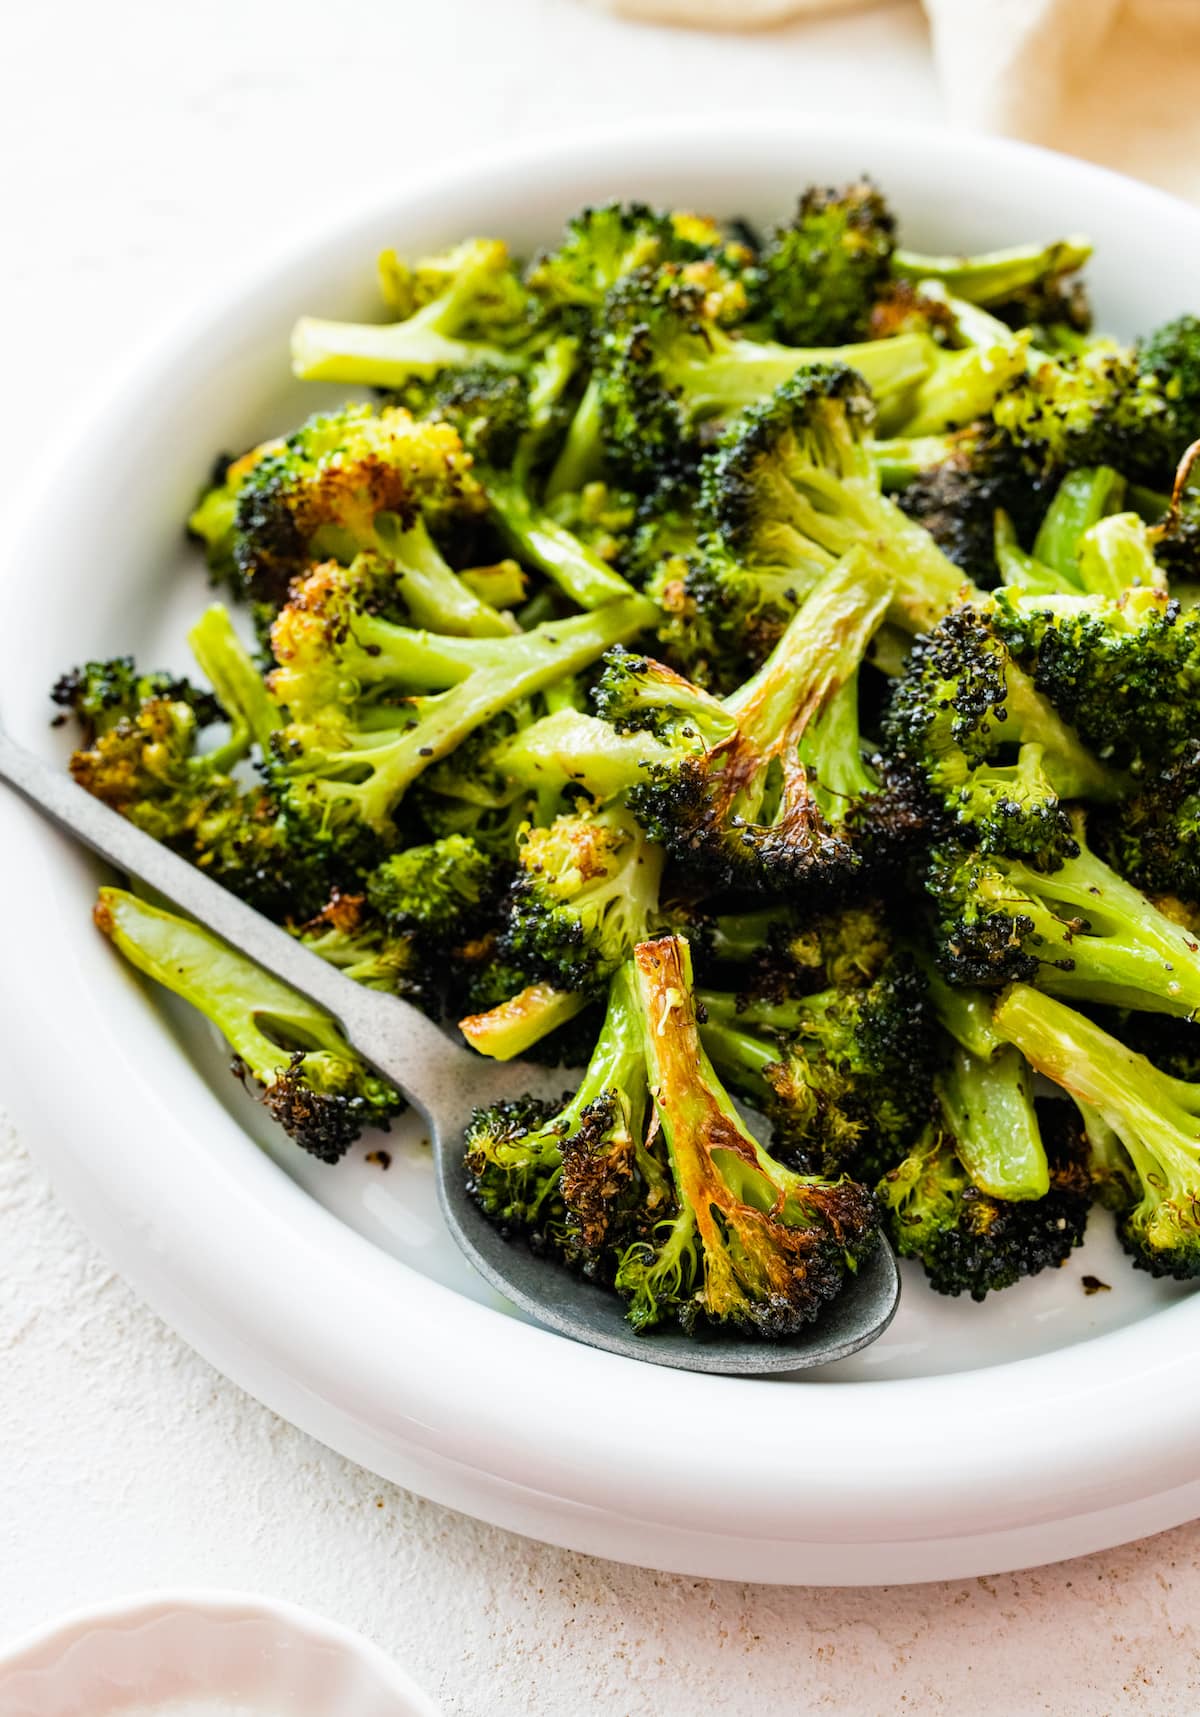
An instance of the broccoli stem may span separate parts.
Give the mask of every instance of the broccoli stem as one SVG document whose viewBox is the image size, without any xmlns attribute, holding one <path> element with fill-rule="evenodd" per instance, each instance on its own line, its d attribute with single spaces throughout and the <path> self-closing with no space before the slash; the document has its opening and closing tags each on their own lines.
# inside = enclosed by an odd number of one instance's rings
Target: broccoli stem
<svg viewBox="0 0 1200 1717">
<path fill-rule="evenodd" d="M 996 1028 L 993 1017 L 993 996 L 982 990 L 948 984 L 931 959 L 917 956 L 926 983 L 929 999 L 942 1027 L 957 1044 L 976 1058 L 988 1060 L 1005 1048 L 1005 1040 Z"/>
<path fill-rule="evenodd" d="M 791 621 L 770 656 L 756 674 L 722 702 L 742 736 L 764 755 L 783 750 L 790 734 L 798 742 L 812 721 L 825 711 L 841 688 L 854 678 L 870 638 L 882 620 L 892 593 L 888 570 L 862 550 L 851 552 L 817 587 Z"/>
<path fill-rule="evenodd" d="M 607 722 L 574 709 L 564 709 L 547 716 L 503 741 L 488 757 L 488 765 L 515 786 L 558 791 L 573 783 L 598 804 L 607 804 L 645 776 L 647 765 L 670 762 L 673 753 L 650 734 L 639 730 L 620 734 Z"/>
<path fill-rule="evenodd" d="M 1016 984 L 1004 993 L 996 1009 L 997 1026 L 1019 1047 L 1035 1069 L 1067 1091 L 1093 1121 L 1088 1137 L 1094 1151 L 1099 1145 L 1101 1189 L 1119 1206 L 1126 1206 L 1132 1195 L 1118 1141 L 1140 1180 L 1143 1208 L 1123 1224 L 1123 1238 L 1132 1238 L 1144 1261 L 1159 1274 L 1195 1275 L 1200 1271 L 1195 1214 L 1200 1206 L 1200 1150 L 1197 1143 L 1197 1119 L 1200 1114 L 1200 1087 L 1161 1074 L 1152 1064 L 1073 1009 L 1025 985 Z M 1182 1229 L 1187 1258 L 1169 1256 L 1180 1244 Z M 1104 1131 L 1093 1124 L 1098 1115 Z"/>
<path fill-rule="evenodd" d="M 484 1013 L 465 1017 L 458 1022 L 459 1029 L 472 1048 L 491 1059 L 507 1061 L 521 1055 L 549 1033 L 578 1015 L 591 1000 L 586 993 L 557 990 L 547 983 L 529 985 L 513 997 Z"/>
<path fill-rule="evenodd" d="M 345 746 L 317 747 L 315 760 L 303 756 L 286 766 L 290 774 L 307 776 L 306 789 L 319 806 L 352 805 L 365 826 L 385 834 L 391 827 L 391 813 L 411 783 L 433 764 L 453 751 L 469 734 L 511 704 L 590 664 L 614 643 L 626 642 L 653 622 L 658 611 L 647 599 L 636 596 L 569 620 L 549 622 L 518 637 L 492 642 L 474 641 L 478 666 L 466 677 L 436 697 L 416 701 L 417 721 L 397 736 L 392 729 L 377 735 L 353 735 Z M 422 635 L 412 633 L 414 651 L 419 657 Z"/>
<path fill-rule="evenodd" d="M 254 742 L 266 753 L 273 737 L 285 720 L 234 628 L 227 609 L 221 604 L 212 604 L 188 632 L 188 642 L 198 664 L 229 719 L 232 730 L 229 744 L 221 749 L 219 768 L 225 768 L 246 754 Z"/>
<path fill-rule="evenodd" d="M 777 1045 L 736 1027 L 714 1011 L 700 1028 L 701 1043 L 718 1070 L 753 1102 L 769 1104 L 776 1094 L 766 1074 L 768 1069 L 780 1061 L 780 1052 Z M 709 998 L 701 993 L 700 1001 L 707 1009 Z"/>
<path fill-rule="evenodd" d="M 516 625 L 467 586 L 440 555 L 421 519 L 404 529 L 396 515 L 382 514 L 376 519 L 373 545 L 394 567 L 401 597 L 415 624 L 441 633 L 470 637 L 502 637 L 512 635 Z"/>
<path fill-rule="evenodd" d="M 1032 557 L 1068 581 L 1067 588 L 1078 588 L 1079 546 L 1083 533 L 1105 516 L 1119 511 L 1124 499 L 1125 481 L 1118 471 L 1106 466 L 1073 470 L 1061 482 L 1047 510 L 1033 544 Z"/>
<path fill-rule="evenodd" d="M 911 441 L 933 436 L 964 426 L 988 415 L 1001 391 L 1026 370 L 1025 346 L 1004 329 L 1005 340 L 942 354 L 914 394 L 911 411 L 902 424 L 903 435 Z"/>
<path fill-rule="evenodd" d="M 906 435 L 872 440 L 867 447 L 873 464 L 885 493 L 903 490 L 924 472 L 942 464 L 954 451 L 955 443 L 952 434 L 914 437 Z"/>
<path fill-rule="evenodd" d="M 993 1197 L 1012 1201 L 1043 1198 L 1050 1189 L 1049 1166 L 1034 1108 L 1029 1069 L 1018 1049 L 1007 1045 L 986 1059 L 957 1046 L 939 1083 L 943 1105 L 954 1134 L 958 1155 L 975 1185 Z"/>
<path fill-rule="evenodd" d="M 1200 1010 L 1200 954 L 1190 932 L 1166 916 L 1083 845 L 1078 856 L 1066 860 L 1058 870 L 1042 874 L 1018 860 L 1004 863 L 1005 881 L 1028 899 L 1013 908 L 1029 916 L 1035 936 L 1040 936 L 1038 985 L 1053 993 L 1082 1000 L 1186 1017 Z M 997 1029 L 1015 1042 L 1006 1025 L 997 1017 Z"/>
<path fill-rule="evenodd" d="M 813 775 L 816 800 L 823 814 L 831 822 L 840 822 L 859 800 L 876 789 L 877 782 L 864 761 L 859 721 L 859 686 L 857 670 L 838 689 L 826 705 L 805 729 L 798 747 L 799 760 Z"/>
<path fill-rule="evenodd" d="M 96 912 L 97 923 L 132 965 L 190 1004 L 211 1022 L 259 1084 L 268 1087 L 285 1071 L 296 1050 L 324 1051 L 344 1061 L 357 1059 L 334 1020 L 299 993 L 267 973 L 201 926 L 151 905 L 120 889 L 101 889 Z"/>
<path fill-rule="evenodd" d="M 589 381 L 569 426 L 562 447 L 545 483 L 544 500 L 547 504 L 563 493 L 579 492 L 590 482 L 600 478 L 604 471 L 602 389 L 597 378 L 593 377 Z"/>
<path fill-rule="evenodd" d="M 1092 244 L 1085 238 L 1076 236 L 1041 246 L 1023 246 L 964 256 L 927 254 L 904 248 L 893 251 L 891 262 L 892 272 L 899 278 L 913 280 L 939 279 L 957 297 L 979 306 L 1001 303 L 1040 281 L 1072 272 L 1083 266 L 1092 254 Z"/>
<path fill-rule="evenodd" d="M 533 505 L 522 485 L 511 477 L 492 470 L 483 474 L 485 488 L 496 521 L 511 550 L 533 565 L 583 609 L 596 609 L 621 598 L 635 595 L 633 587 L 569 531 Z"/>
<path fill-rule="evenodd" d="M 692 359 L 671 368 L 671 381 L 678 386 L 692 410 L 701 415 L 732 413 L 765 399 L 799 370 L 815 364 L 827 365 L 842 362 L 859 371 L 881 406 L 906 397 L 929 373 L 936 349 L 925 334 L 912 334 L 840 347 L 797 348 L 730 338 L 723 338 L 709 357 Z"/>
<path fill-rule="evenodd" d="M 1078 594 L 1078 587 L 1067 577 L 1041 562 L 1020 547 L 1015 528 L 1006 510 L 998 509 L 995 514 L 994 535 L 995 558 L 1003 585 L 1034 595 L 1059 594 Z"/>
<path fill-rule="evenodd" d="M 1134 512 L 1121 512 L 1107 515 L 1085 531 L 1078 544 L 1078 583 L 1085 593 L 1120 598 L 1131 589 L 1141 587 L 1166 590 L 1167 577 L 1155 560 L 1146 523 Z"/>
</svg>

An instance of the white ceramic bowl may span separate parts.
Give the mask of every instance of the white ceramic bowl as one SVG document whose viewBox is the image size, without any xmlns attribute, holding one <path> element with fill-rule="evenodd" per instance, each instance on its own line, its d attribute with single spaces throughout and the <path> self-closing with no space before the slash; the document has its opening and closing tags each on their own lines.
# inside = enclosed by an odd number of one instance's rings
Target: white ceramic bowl
<svg viewBox="0 0 1200 1717">
<path fill-rule="evenodd" d="M 251 1595 L 195 1592 L 154 1594 L 122 1599 L 66 1617 L 0 1650 L 0 1717 L 169 1717 L 171 1711 L 189 1717 L 314 1717 L 439 1717 L 435 1705 L 390 1658 L 359 1635 L 290 1604 Z"/>
<path fill-rule="evenodd" d="M 1113 1544 L 1199 1514 L 1200 1300 L 1134 1275 L 1099 1216 L 1083 1255 L 981 1307 L 939 1300 L 910 1275 L 898 1320 L 880 1344 L 828 1374 L 788 1382 L 732 1380 L 655 1369 L 567 1343 L 508 1314 L 457 1258 L 437 1223 L 428 1153 L 399 1142 L 387 1174 L 357 1157 L 329 1172 L 278 1141 L 238 1091 L 208 1033 L 138 984 L 88 923 L 95 868 L 24 809 L 0 797 L 0 845 L 9 875 L 1 1089 L 62 1195 L 144 1296 L 217 1366 L 279 1412 L 366 1466 L 423 1494 L 519 1531 L 594 1553 L 702 1575 L 821 1583 L 914 1580 L 1002 1570 Z M 1101 323 L 1130 334 L 1193 305 L 1200 294 L 1200 214 L 1161 194 L 1076 162 L 1009 143 L 859 124 L 851 128 L 734 118 L 563 139 L 471 162 L 357 215 L 332 214 L 320 236 L 174 328 L 106 400 L 32 503 L 5 577 L 0 672 L 4 715 L 22 740 L 49 750 L 45 689 L 65 663 L 134 646 L 147 662 L 183 662 L 182 631 L 204 597 L 199 569 L 180 543 L 180 523 L 216 449 L 238 449 L 341 394 L 289 382 L 286 335 L 296 313 L 370 314 L 375 252 L 388 242 L 416 252 L 474 231 L 497 232 L 525 251 L 581 203 L 623 195 L 768 220 L 789 209 L 799 186 L 872 170 L 895 202 L 910 244 L 972 249 L 1083 229 L 1098 242 L 1092 275 Z M 1111 1293 L 1084 1296 L 1085 1269 L 1113 1285 Z"/>
</svg>

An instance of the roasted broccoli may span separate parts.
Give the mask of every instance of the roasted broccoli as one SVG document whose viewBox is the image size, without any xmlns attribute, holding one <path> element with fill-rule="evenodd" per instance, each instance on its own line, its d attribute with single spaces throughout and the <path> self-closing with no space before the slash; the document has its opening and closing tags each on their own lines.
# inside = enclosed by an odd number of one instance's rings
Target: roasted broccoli
<svg viewBox="0 0 1200 1717">
<path fill-rule="evenodd" d="M 97 925 L 132 964 L 194 1007 L 215 1025 L 234 1054 L 233 1070 L 256 1091 L 270 1114 L 304 1150 L 326 1163 L 336 1163 L 366 1127 L 385 1126 L 405 1105 L 398 1092 L 369 1068 L 346 1041 L 336 1023 L 298 993 L 266 973 L 199 925 L 153 906 L 118 888 L 101 889 L 94 914 Z"/>
<path fill-rule="evenodd" d="M 1200 1141 L 1196 1124 L 1200 1111 L 1200 1086 L 1159 1072 L 1151 1063 L 1072 1008 L 1019 983 L 1001 997 L 996 1014 L 998 1027 L 1017 1044 L 1033 1066 L 1072 1095 L 1089 1116 L 1097 1116 L 1114 1138 L 1092 1127 L 1092 1136 L 1102 1151 L 1099 1167 L 1106 1203 L 1116 1206 L 1120 1238 L 1138 1266 L 1156 1275 L 1190 1280 L 1200 1275 Z M 1114 1163 L 1113 1143 L 1124 1153 Z"/>
</svg>

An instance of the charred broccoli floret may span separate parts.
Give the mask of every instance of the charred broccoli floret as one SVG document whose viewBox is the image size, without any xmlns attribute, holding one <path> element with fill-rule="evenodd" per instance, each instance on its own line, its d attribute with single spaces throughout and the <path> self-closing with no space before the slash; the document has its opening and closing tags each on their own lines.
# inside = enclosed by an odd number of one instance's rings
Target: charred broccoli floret
<svg viewBox="0 0 1200 1717">
<path fill-rule="evenodd" d="M 1001 1199 L 985 1193 L 973 1182 L 958 1153 L 952 1115 L 932 1123 L 916 1148 L 876 1188 L 885 1233 L 901 1257 L 919 1260 L 934 1291 L 953 1296 L 967 1293 L 977 1302 L 1047 1268 L 1060 1266 L 1083 1241 L 1090 1197 L 1081 1141 L 1063 1123 L 1063 1116 L 1047 1113 L 1045 1127 L 1065 1135 L 1055 1145 L 1049 1192 L 1044 1197 L 1022 1200 Z M 1062 1110 L 1057 1102 L 1045 1109 Z"/>
<path fill-rule="evenodd" d="M 1200 1007 L 1200 952 L 1193 934 L 1170 918 L 1088 849 L 1082 815 L 1072 814 L 1072 834 L 1079 851 L 1052 871 L 1040 872 L 1023 860 L 943 848 L 934 855 L 927 883 L 934 907 L 939 965 L 951 983 L 996 988 L 1010 981 L 1027 982 L 1074 1001 L 1103 1003 L 1187 1017 Z"/>
<path fill-rule="evenodd" d="M 687 1330 L 704 1324 L 773 1339 L 784 1338 L 805 1327 L 842 1288 L 848 1271 L 866 1254 L 875 1237 L 876 1218 L 870 1195 L 852 1180 L 833 1181 L 788 1170 L 765 1150 L 741 1119 L 712 1066 L 701 1040 L 691 982 L 691 960 L 684 938 L 666 937 L 639 945 L 632 962 L 658 1134 L 665 1146 L 674 1204 L 621 1258 L 614 1282 L 628 1300 L 630 1321 L 641 1330 L 673 1317 Z"/>
<path fill-rule="evenodd" d="M 768 636 L 781 629 L 822 574 L 855 545 L 867 545 L 895 581 L 889 617 L 914 632 L 926 628 L 961 598 L 965 580 L 926 532 L 883 495 L 867 443 L 874 407 L 860 377 L 846 366 L 819 366 L 802 369 L 766 402 L 743 416 L 701 468 L 701 516 L 709 534 L 695 600 L 717 632 Z"/>
<path fill-rule="evenodd" d="M 995 423 L 1011 437 L 1030 465 L 1069 467 L 1106 465 L 1154 483 L 1171 473 L 1181 450 L 1172 407 L 1156 374 L 1140 368 L 1133 353 L 1112 340 L 1092 339 L 1077 352 L 1059 357 L 1040 353 L 1032 357 L 1027 375 L 1014 383 L 994 405 Z"/>
<path fill-rule="evenodd" d="M 1200 684 L 1200 617 L 1186 613 L 1160 589 L 1130 588 L 1121 597 L 1027 596 L 1006 593 L 998 599 L 993 623 L 1000 637 L 1031 677 L 1034 685 L 1097 754 L 1121 766 L 1166 757 L 1192 734 L 1194 697 Z"/>
<path fill-rule="evenodd" d="M 416 778 L 509 706 L 581 670 L 616 643 L 629 641 L 653 622 L 656 610 L 637 595 L 568 620 L 546 622 L 521 635 L 496 640 L 435 638 L 365 614 L 347 588 L 343 569 L 322 567 L 300 586 L 276 623 L 271 639 L 281 668 L 272 679 L 277 695 L 302 715 L 276 737 L 271 778 L 284 809 L 320 840 L 371 831 L 383 837 L 394 831 L 393 812 Z M 336 701 L 343 687 L 360 693 L 369 686 L 399 700 L 385 704 Z"/>
<path fill-rule="evenodd" d="M 1138 368 L 1142 375 L 1153 378 L 1168 403 L 1173 422 L 1173 456 L 1179 459 L 1188 445 L 1200 439 L 1200 317 L 1183 315 L 1165 324 L 1139 343 L 1136 350 Z"/>
<path fill-rule="evenodd" d="M 510 1236 L 523 1235 L 534 1251 L 562 1259 L 594 1279 L 611 1281 L 622 1249 L 671 1207 L 667 1177 L 655 1152 L 644 1142 L 649 1099 L 643 1029 L 629 967 L 614 974 L 602 1030 L 578 1091 L 560 1108 L 528 1098 L 475 1111 L 463 1148 L 469 1191 L 487 1217 Z"/>
<path fill-rule="evenodd" d="M 350 405 L 335 413 L 312 418 L 284 442 L 263 445 L 229 467 L 224 486 L 233 499 L 234 522 L 229 551 L 244 593 L 278 605 L 293 579 L 304 576 L 312 561 L 328 556 L 348 561 L 361 550 L 375 554 L 389 579 L 378 600 L 404 611 L 416 624 L 455 634 L 498 637 L 512 630 L 511 624 L 470 590 L 439 554 L 427 526 L 464 514 L 479 515 L 485 504 L 457 431 L 448 423 L 420 423 L 403 409 Z"/>
<path fill-rule="evenodd" d="M 818 362 L 852 363 L 879 400 L 901 396 L 926 374 L 929 366 L 929 341 L 919 334 L 843 347 L 791 347 L 736 337 L 721 326 L 719 308 L 700 283 L 670 269 L 642 269 L 626 277 L 607 297 L 597 342 L 597 372 L 606 457 L 620 476 L 651 492 L 667 481 L 687 480 L 702 449 L 701 427 L 709 420 L 724 419 L 764 400 L 798 371 Z"/>
<path fill-rule="evenodd" d="M 657 662 L 627 653 L 610 653 L 595 695 L 597 710 L 621 732 L 648 731 L 670 749 L 669 761 L 648 763 L 627 801 L 650 835 L 675 857 L 719 886 L 759 890 L 808 883 L 841 884 L 863 864 L 873 840 L 888 838 L 887 809 L 876 820 L 875 783 L 862 760 L 854 701 L 857 669 L 890 595 L 889 580 L 861 551 L 835 567 L 811 593 L 760 672 L 724 701 L 705 693 Z"/>
<path fill-rule="evenodd" d="M 884 723 L 884 747 L 899 769 L 915 773 L 955 825 L 987 852 L 1051 856 L 1070 850 L 1073 838 L 1062 802 L 1082 798 L 1104 801 L 1116 798 L 1124 785 L 1119 775 L 1094 758 L 1012 657 L 990 611 L 967 605 L 954 611 L 914 645 L 905 670 L 894 684 Z"/>
<path fill-rule="evenodd" d="M 151 906 L 119 888 L 101 889 L 95 911 L 96 922 L 129 962 L 196 1008 L 218 1029 L 234 1054 L 234 1070 L 254 1087 L 271 1116 L 308 1152 L 326 1163 L 336 1163 L 367 1126 L 383 1126 L 405 1106 L 398 1092 L 369 1069 L 326 1014 L 195 923 Z"/>
<path fill-rule="evenodd" d="M 1200 1145 L 1196 1128 L 1200 1109 L 1200 1086 L 1161 1073 L 1146 1059 L 1071 1008 L 1024 985 L 1016 985 L 1002 997 L 997 1008 L 997 1026 L 1018 1045 L 1034 1067 L 1068 1091 L 1088 1114 L 1098 1116 L 1125 1152 L 1125 1160 L 1103 1175 L 1107 1203 L 1116 1205 L 1120 1238 L 1138 1266 L 1157 1276 L 1192 1279 L 1200 1275 Z"/>
<path fill-rule="evenodd" d="M 531 978 L 568 992 L 596 992 L 629 959 L 636 944 L 650 934 L 656 927 L 663 851 L 648 841 L 633 816 L 621 807 L 593 815 L 563 815 L 546 827 L 525 830 L 518 849 L 518 873 L 506 905 L 506 923 L 501 942 L 502 953 Z"/>
<path fill-rule="evenodd" d="M 879 191 L 865 178 L 839 190 L 811 187 L 804 193 L 792 221 L 775 229 L 762 253 L 763 300 L 775 337 L 794 345 L 827 345 L 860 339 L 866 336 L 872 307 L 889 275 L 895 236 L 895 220 Z"/>
<path fill-rule="evenodd" d="M 771 1001 L 703 989 L 699 997 L 705 1016 L 700 1032 L 704 1046 L 723 1077 L 773 1121 L 776 1151 L 815 1163 L 825 1175 L 847 1173 L 871 1184 L 900 1160 L 931 1114 L 934 1038 L 924 982 L 909 959 L 893 956 L 869 983 L 849 982 L 805 995 Z"/>
</svg>

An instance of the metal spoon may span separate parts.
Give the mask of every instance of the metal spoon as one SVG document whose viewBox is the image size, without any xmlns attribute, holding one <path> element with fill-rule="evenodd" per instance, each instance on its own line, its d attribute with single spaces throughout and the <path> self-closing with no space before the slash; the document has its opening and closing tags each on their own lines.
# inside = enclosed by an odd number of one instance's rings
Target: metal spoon
<svg viewBox="0 0 1200 1717">
<path fill-rule="evenodd" d="M 138 879 L 338 1019 L 347 1039 L 377 1071 L 400 1088 L 429 1121 L 441 1209 L 451 1235 L 471 1263 L 495 1289 L 531 1317 L 559 1334 L 633 1359 L 702 1372 L 748 1375 L 790 1372 L 843 1358 L 870 1343 L 888 1327 L 897 1306 L 900 1280 L 891 1251 L 882 1241 L 814 1327 L 788 1340 L 773 1344 L 722 1336 L 697 1341 L 672 1330 L 638 1336 L 629 1328 L 620 1300 L 502 1236 L 483 1216 L 465 1190 L 461 1142 L 473 1108 L 527 1092 L 560 1098 L 570 1075 L 523 1063 L 495 1064 L 458 1045 L 410 1004 L 356 984 L 228 891 L 77 786 L 64 772 L 18 747 L 0 729 L 0 778 L 47 816 L 122 871 Z"/>
</svg>

